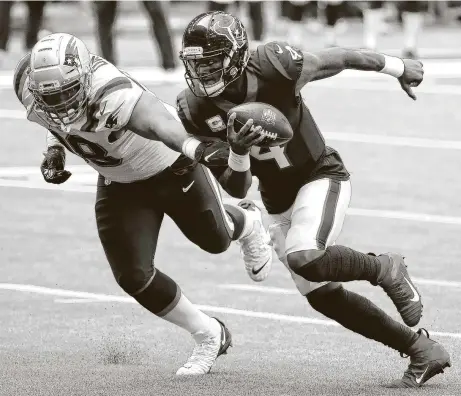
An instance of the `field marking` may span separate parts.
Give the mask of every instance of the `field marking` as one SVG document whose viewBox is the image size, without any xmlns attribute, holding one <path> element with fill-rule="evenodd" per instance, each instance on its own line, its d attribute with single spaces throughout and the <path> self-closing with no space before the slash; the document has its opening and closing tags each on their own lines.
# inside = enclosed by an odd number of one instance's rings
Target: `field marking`
<svg viewBox="0 0 461 396">
<path fill-rule="evenodd" d="M 38 167 L 8 167 L 0 168 L 0 187 L 23 188 L 30 189 L 51 190 L 65 192 L 96 193 L 96 186 L 97 174 L 93 169 L 86 165 L 76 165 L 67 167 L 73 174 L 72 178 L 65 184 L 59 185 L 47 184 L 43 180 Z M 450 225 L 461 225 L 461 217 L 454 216 L 436 215 L 413 212 L 388 210 L 355 208 L 348 208 L 347 213 L 348 216 L 353 216 L 411 221 L 427 223 L 432 223 Z M 229 197 L 223 199 L 227 203 L 237 203 L 241 200 Z M 262 203 L 260 199 L 252 199 L 258 206 L 262 207 Z M 21 177 L 26 176 L 31 178 L 24 180 L 15 180 L 14 177 Z M 251 194 L 249 198 L 254 198 Z"/>
<path fill-rule="evenodd" d="M 83 300 L 94 300 L 100 302 L 138 303 L 132 297 L 101 294 L 50 288 L 26 284 L 20 284 L 0 283 L 0 290 L 6 290 L 62 297 L 68 297 L 79 301 Z M 269 320 L 325 326 L 334 326 L 339 327 L 340 325 L 334 321 L 307 317 L 272 313 L 273 312 L 264 312 L 209 305 L 196 305 L 198 309 L 209 312 L 235 315 Z M 461 333 L 431 331 L 432 335 L 436 336 L 461 339 Z"/>
<path fill-rule="evenodd" d="M 351 142 L 368 144 L 406 147 L 417 148 L 440 149 L 455 150 L 461 150 L 461 140 L 450 140 L 434 139 L 410 137 L 379 135 L 372 135 L 364 133 L 347 133 L 341 132 L 327 131 L 322 133 L 327 140 L 343 142 Z M 0 109 L 0 119 L 8 119 L 28 121 L 25 117 L 25 111 L 21 110 L 16 110 Z M 0 134 L 3 132 L 8 133 L 10 131 L 5 130 L 0 132 Z M 460 95 L 461 93 L 461 85 L 460 87 Z"/>
</svg>

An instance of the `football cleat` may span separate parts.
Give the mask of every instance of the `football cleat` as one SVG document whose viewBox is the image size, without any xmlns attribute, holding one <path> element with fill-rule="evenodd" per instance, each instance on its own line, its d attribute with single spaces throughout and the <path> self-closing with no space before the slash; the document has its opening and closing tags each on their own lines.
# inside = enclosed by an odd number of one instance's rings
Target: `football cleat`
<svg viewBox="0 0 461 396">
<path fill-rule="evenodd" d="M 243 200 L 237 205 L 246 211 L 248 221 L 253 221 L 253 229 L 247 236 L 240 238 L 238 242 L 240 245 L 245 265 L 246 272 L 253 281 L 258 282 L 262 281 L 267 278 L 271 270 L 272 264 L 272 247 L 270 244 L 271 239 L 263 224 L 261 210 L 250 200 Z"/>
<path fill-rule="evenodd" d="M 388 253 L 381 255 L 389 257 L 389 268 L 383 279 L 379 284 L 391 299 L 396 307 L 406 325 L 412 327 L 418 324 L 421 318 L 423 306 L 421 302 L 421 297 L 417 289 L 410 278 L 403 256 L 392 253 Z"/>
<path fill-rule="evenodd" d="M 451 367 L 451 361 L 450 356 L 446 350 L 438 343 L 430 339 L 427 330 L 421 328 L 418 332 L 419 336 L 417 340 L 409 349 L 410 363 L 401 380 L 395 381 L 386 387 L 393 388 L 419 388 L 431 378 L 440 373 L 443 373 L 445 368 Z"/>
<path fill-rule="evenodd" d="M 220 326 L 220 330 L 218 334 L 212 334 L 204 338 L 201 342 L 197 343 L 190 357 L 187 361 L 176 373 L 176 375 L 180 376 L 203 375 L 209 373 L 217 358 L 221 355 L 226 354 L 229 347 L 232 346 L 232 337 L 230 332 L 224 324 L 218 318 L 212 318 L 218 322 Z"/>
</svg>

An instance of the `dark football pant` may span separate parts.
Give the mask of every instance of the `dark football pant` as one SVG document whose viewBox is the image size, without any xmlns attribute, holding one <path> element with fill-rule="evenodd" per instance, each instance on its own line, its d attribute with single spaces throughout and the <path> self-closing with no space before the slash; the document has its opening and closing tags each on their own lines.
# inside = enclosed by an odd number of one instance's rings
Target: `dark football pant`
<svg viewBox="0 0 461 396">
<path fill-rule="evenodd" d="M 143 5 L 147 12 L 151 21 L 151 29 L 160 50 L 162 61 L 162 67 L 166 69 L 171 69 L 175 67 L 175 59 L 171 37 L 168 24 L 161 2 L 157 1 L 142 1 Z M 102 56 L 114 65 L 116 62 L 113 41 L 113 25 L 116 17 L 117 1 L 95 1 L 94 4 L 97 18 L 98 28 L 98 37 Z"/>
<path fill-rule="evenodd" d="M 165 214 L 169 215 L 186 237 L 205 251 L 212 253 L 219 253 L 225 251 L 231 243 L 233 231 L 233 224 L 227 216 L 221 200 L 218 187 L 209 170 L 199 165 L 195 170 L 185 175 L 177 176 L 168 169 L 146 180 L 132 183 L 120 183 L 112 182 L 106 186 L 104 177 L 99 177 L 95 209 L 97 225 L 100 239 L 116 280 L 126 293 L 135 296 L 141 292 L 154 277 L 154 257 L 160 228 Z"/>
<path fill-rule="evenodd" d="M 31 49 L 35 45 L 38 40 L 38 33 L 40 29 L 42 21 L 44 7 L 46 2 L 44 1 L 26 1 L 28 9 L 28 16 L 25 41 L 25 45 L 27 49 Z M 11 19 L 10 16 L 10 12 L 13 1 L 0 1 L 0 50 L 6 50 L 11 28 L 10 23 Z"/>
</svg>

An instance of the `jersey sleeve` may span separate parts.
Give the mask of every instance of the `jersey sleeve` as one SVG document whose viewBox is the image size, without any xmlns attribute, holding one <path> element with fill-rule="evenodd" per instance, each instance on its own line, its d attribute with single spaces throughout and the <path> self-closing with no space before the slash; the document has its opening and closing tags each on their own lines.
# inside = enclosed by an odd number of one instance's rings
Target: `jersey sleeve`
<svg viewBox="0 0 461 396">
<path fill-rule="evenodd" d="M 281 41 L 274 41 L 260 46 L 256 49 L 261 64 L 262 72 L 272 74 L 272 78 L 282 78 L 293 82 L 297 81 L 301 74 L 304 59 L 302 51 L 295 47 Z"/>
<path fill-rule="evenodd" d="M 27 87 L 28 72 L 30 63 L 31 55 L 32 54 L 28 53 L 20 60 L 15 70 L 13 78 L 13 88 L 16 95 L 18 99 L 24 107 L 28 110 L 33 103 L 33 97 Z"/>
</svg>

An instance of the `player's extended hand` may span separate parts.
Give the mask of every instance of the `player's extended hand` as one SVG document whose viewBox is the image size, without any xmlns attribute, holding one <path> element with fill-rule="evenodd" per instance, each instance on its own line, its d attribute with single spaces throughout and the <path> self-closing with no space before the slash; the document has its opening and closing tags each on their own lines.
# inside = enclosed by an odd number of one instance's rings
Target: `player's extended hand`
<svg viewBox="0 0 461 396">
<path fill-rule="evenodd" d="M 58 184 L 63 183 L 68 180 L 72 173 L 64 169 L 65 163 L 65 153 L 64 148 L 57 146 L 51 146 L 44 154 L 45 157 L 40 166 L 41 172 L 44 178 L 47 183 Z"/>
<path fill-rule="evenodd" d="M 200 163 L 210 168 L 215 167 L 220 167 L 227 168 L 229 153 L 229 143 L 216 139 L 213 140 L 203 141 L 197 148 L 195 154 L 196 156 L 194 160 L 193 160 L 182 154 L 170 167 L 175 175 L 182 175 L 188 173 L 195 169 L 198 163 Z"/>
<path fill-rule="evenodd" d="M 249 119 L 241 128 L 237 133 L 234 128 L 234 123 L 236 115 L 237 114 L 233 113 L 228 117 L 227 130 L 227 139 L 231 148 L 233 152 L 239 155 L 243 155 L 248 154 L 252 146 L 256 145 L 264 140 L 264 136 L 259 133 L 261 127 L 252 128 L 253 124 L 253 120 Z"/>
<path fill-rule="evenodd" d="M 422 62 L 418 60 L 408 59 L 403 59 L 404 65 L 404 72 L 402 76 L 398 79 L 402 88 L 408 95 L 408 96 L 414 100 L 416 100 L 416 96 L 413 91 L 412 87 L 417 87 L 423 80 L 424 71 Z"/>
</svg>

